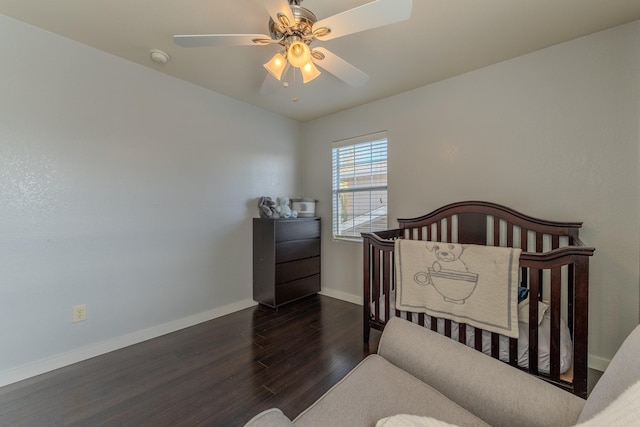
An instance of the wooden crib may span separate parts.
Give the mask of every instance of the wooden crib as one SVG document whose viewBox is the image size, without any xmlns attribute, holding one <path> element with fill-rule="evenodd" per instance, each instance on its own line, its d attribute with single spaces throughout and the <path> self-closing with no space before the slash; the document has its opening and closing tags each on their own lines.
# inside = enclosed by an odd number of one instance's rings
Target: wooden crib
<svg viewBox="0 0 640 427">
<path fill-rule="evenodd" d="M 577 234 L 583 223 L 575 222 L 560 222 L 536 219 L 495 203 L 476 201 L 467 201 L 450 204 L 418 218 L 397 220 L 400 228 L 372 233 L 363 233 L 364 277 L 364 341 L 368 342 L 371 327 L 383 331 L 386 319 L 397 316 L 430 328 L 444 335 L 498 358 L 515 367 L 552 383 L 586 399 L 587 390 L 589 258 L 595 249 L 584 245 Z M 406 239 L 521 248 L 520 265 L 521 286 L 529 289 L 527 334 L 520 334 L 520 339 L 509 338 L 448 320 L 435 318 L 425 314 L 400 311 L 395 309 L 394 247 L 396 239 Z M 572 367 L 562 374 L 560 367 L 561 350 L 568 345 Z M 546 308 L 547 328 L 548 337 L 540 335 L 538 304 Z M 538 366 L 542 356 L 548 358 L 548 368 L 545 372 Z M 544 340 L 546 348 L 543 355 L 539 346 Z M 522 343 L 526 352 L 522 364 Z M 571 338 L 561 343 L 561 336 Z M 560 333 L 567 328 L 567 334 Z"/>
</svg>

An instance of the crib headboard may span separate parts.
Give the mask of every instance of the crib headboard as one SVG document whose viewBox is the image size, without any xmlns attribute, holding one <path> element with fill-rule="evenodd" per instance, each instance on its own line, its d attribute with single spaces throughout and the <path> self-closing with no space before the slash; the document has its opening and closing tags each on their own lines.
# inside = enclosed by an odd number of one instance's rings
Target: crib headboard
<svg viewBox="0 0 640 427">
<path fill-rule="evenodd" d="M 567 239 L 563 246 L 583 246 L 579 240 L 579 230 L 582 226 L 582 222 L 562 222 L 543 220 L 522 214 L 514 210 L 491 202 L 475 201 L 466 201 L 449 204 L 421 217 L 408 219 L 398 219 L 399 229 L 404 230 L 403 237 L 415 239 L 498 246 L 519 247 L 526 252 L 543 252 L 543 244 L 545 235 L 551 239 L 549 249 L 560 248 L 562 236 Z M 518 232 L 520 237 L 515 243 L 520 243 L 514 246 L 514 236 L 518 238 Z M 414 233 L 413 237 L 407 233 Z"/>
<path fill-rule="evenodd" d="M 495 203 L 480 201 L 465 201 L 449 204 L 417 218 L 398 219 L 399 228 L 373 233 L 363 233 L 364 321 L 364 339 L 368 340 L 370 328 L 382 330 L 386 320 L 396 307 L 389 308 L 389 293 L 395 289 L 394 274 L 394 242 L 398 239 L 424 240 L 495 246 L 517 247 L 523 250 L 520 258 L 521 276 L 521 286 L 529 288 L 530 300 L 530 324 L 537 325 L 538 301 L 550 301 L 551 325 L 560 325 L 560 318 L 565 319 L 573 340 L 573 379 L 570 383 L 561 379 L 559 363 L 552 359 L 559 359 L 560 328 L 552 326 L 551 341 L 552 362 L 549 375 L 539 375 L 536 357 L 531 357 L 527 372 L 537 375 L 582 397 L 586 397 L 587 378 L 589 257 L 593 255 L 595 249 L 584 245 L 579 236 L 580 222 L 563 222 L 543 220 L 529 216 Z M 537 328 L 531 328 L 529 336 L 529 348 L 532 354 L 537 354 L 538 341 Z M 516 366 L 516 340 L 512 339 L 509 363 Z M 450 322 L 446 322 L 445 335 L 450 336 Z M 492 357 L 498 357 L 497 343 L 494 349 L 492 344 Z M 461 331 L 461 336 L 452 338 L 465 342 Z M 424 314 L 419 314 L 420 322 L 424 323 Z"/>
</svg>

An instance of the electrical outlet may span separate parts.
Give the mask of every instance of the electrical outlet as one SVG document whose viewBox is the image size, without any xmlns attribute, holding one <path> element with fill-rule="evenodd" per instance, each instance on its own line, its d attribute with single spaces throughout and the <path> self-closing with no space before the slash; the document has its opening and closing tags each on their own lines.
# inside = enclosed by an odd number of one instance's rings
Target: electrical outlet
<svg viewBox="0 0 640 427">
<path fill-rule="evenodd" d="M 87 309 L 86 304 L 81 304 L 83 305 L 79 305 L 73 306 L 72 311 L 72 319 L 73 323 L 79 322 L 87 320 Z"/>
</svg>

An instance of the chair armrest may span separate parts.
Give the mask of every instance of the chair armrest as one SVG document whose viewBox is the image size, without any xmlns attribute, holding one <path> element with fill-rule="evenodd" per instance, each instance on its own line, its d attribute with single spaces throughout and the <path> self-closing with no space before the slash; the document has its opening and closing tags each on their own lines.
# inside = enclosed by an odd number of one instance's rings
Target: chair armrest
<svg viewBox="0 0 640 427">
<path fill-rule="evenodd" d="M 290 419 L 283 414 L 281 410 L 276 408 L 272 408 L 264 411 L 260 413 L 253 417 L 250 421 L 245 424 L 245 427 L 293 427 L 293 424 Z"/>
<path fill-rule="evenodd" d="M 385 327 L 379 346 L 378 354 L 400 368 L 410 373 L 493 426 L 508 425 L 526 426 L 531 425 L 567 426 L 575 424 L 584 405 L 584 400 L 574 395 L 456 341 L 400 318 L 392 318 Z"/>
</svg>

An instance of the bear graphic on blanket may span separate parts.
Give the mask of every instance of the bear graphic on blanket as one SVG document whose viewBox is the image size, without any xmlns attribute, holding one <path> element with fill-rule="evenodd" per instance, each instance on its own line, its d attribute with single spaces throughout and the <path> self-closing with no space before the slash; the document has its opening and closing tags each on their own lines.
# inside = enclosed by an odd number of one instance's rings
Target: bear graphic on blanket
<svg viewBox="0 0 640 427">
<path fill-rule="evenodd" d="M 414 280 L 417 284 L 425 286 L 432 285 L 445 301 L 457 304 L 464 304 L 467 298 L 471 296 L 477 284 L 478 275 L 469 271 L 468 267 L 461 258 L 465 248 L 464 245 L 449 243 L 426 242 L 426 247 L 428 251 L 432 252 L 436 259 L 427 270 L 427 272 L 419 272 L 415 274 Z"/>
</svg>

